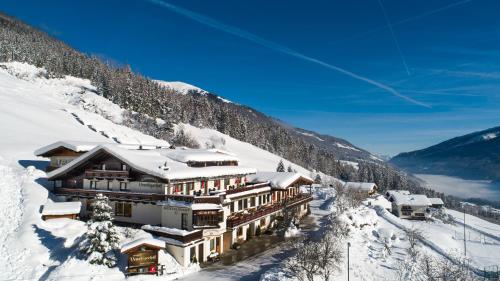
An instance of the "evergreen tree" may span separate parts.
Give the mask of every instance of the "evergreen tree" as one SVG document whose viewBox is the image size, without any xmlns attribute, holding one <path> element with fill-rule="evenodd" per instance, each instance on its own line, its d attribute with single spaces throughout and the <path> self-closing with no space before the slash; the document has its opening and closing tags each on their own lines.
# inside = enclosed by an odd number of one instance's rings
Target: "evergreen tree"
<svg viewBox="0 0 500 281">
<path fill-rule="evenodd" d="M 316 176 L 314 180 L 315 183 L 320 184 L 321 184 L 322 180 L 320 174 L 316 174 Z"/>
<path fill-rule="evenodd" d="M 294 171 L 291 166 L 290 164 L 287 169 L 287 172 L 294 172 Z"/>
<path fill-rule="evenodd" d="M 278 164 L 276 171 L 279 172 L 285 172 L 285 169 L 284 164 L 282 158 Z"/>
<path fill-rule="evenodd" d="M 93 211 L 90 219 L 87 223 L 88 228 L 83 242 L 82 251 L 87 256 L 87 260 L 92 264 L 107 265 L 108 267 L 112 267 L 116 265 L 116 257 L 114 252 L 118 247 L 119 238 L 116 230 L 112 222 L 111 208 L 107 197 L 99 193 L 94 199 L 91 205 Z"/>
</svg>

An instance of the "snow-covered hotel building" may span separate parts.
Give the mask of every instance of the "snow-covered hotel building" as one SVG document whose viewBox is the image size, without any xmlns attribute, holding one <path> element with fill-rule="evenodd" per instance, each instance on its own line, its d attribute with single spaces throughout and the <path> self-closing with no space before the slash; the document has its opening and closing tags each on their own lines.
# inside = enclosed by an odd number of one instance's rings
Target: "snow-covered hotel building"
<svg viewBox="0 0 500 281">
<path fill-rule="evenodd" d="M 64 200 L 82 202 L 81 218 L 91 214 L 90 203 L 97 193 L 102 193 L 110 199 L 115 211 L 114 218 L 116 222 L 136 225 L 165 241 L 167 250 L 183 265 L 187 265 L 195 256 L 198 261 L 206 261 L 210 254 L 226 252 L 234 243 L 240 243 L 248 239 L 247 235 L 254 235 L 259 228 L 263 230 L 271 225 L 275 218 L 285 211 L 292 210 L 299 216 L 306 214 L 311 195 L 300 193 L 299 186 L 313 183 L 309 177 L 296 173 L 257 172 L 254 168 L 240 166 L 236 156 L 224 151 L 213 149 L 194 149 L 178 148 L 174 149 L 156 148 L 147 149 L 113 144 L 96 144 L 93 148 L 73 159 L 65 165 L 61 165 L 47 174 L 48 180 L 53 182 L 53 192 Z M 60 142 L 37 150 L 36 154 L 41 155 L 60 146 L 78 150 L 77 144 L 68 145 Z M 56 150 L 51 157 L 58 157 Z"/>
</svg>

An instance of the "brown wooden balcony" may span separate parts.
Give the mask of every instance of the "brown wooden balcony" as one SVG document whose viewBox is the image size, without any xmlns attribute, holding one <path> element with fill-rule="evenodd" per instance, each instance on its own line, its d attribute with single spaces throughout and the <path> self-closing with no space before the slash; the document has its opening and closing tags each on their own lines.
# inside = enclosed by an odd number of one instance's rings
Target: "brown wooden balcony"
<svg viewBox="0 0 500 281">
<path fill-rule="evenodd" d="M 286 200 L 269 205 L 263 206 L 253 210 L 250 209 L 248 214 L 236 213 L 227 218 L 227 227 L 235 227 L 258 219 L 281 210 L 282 209 L 292 207 L 303 204 L 313 200 L 311 195 L 300 194 L 294 197 L 285 199 Z"/>
<path fill-rule="evenodd" d="M 93 178 L 114 179 L 128 179 L 129 177 L 129 173 L 128 171 L 114 170 L 85 170 L 85 178 Z"/>
<path fill-rule="evenodd" d="M 75 197 L 90 198 L 94 198 L 99 192 L 106 196 L 111 200 L 123 201 L 146 202 L 153 202 L 162 201 L 166 199 L 166 195 L 162 194 L 148 193 L 141 193 L 121 191 L 93 190 L 95 189 L 69 188 L 55 188 L 53 192 L 57 195 L 71 196 Z"/>
<path fill-rule="evenodd" d="M 96 196 L 96 194 L 101 193 L 106 196 L 111 200 L 125 200 L 137 202 L 155 202 L 169 200 L 167 199 L 192 203 L 206 203 L 221 204 L 221 198 L 218 196 L 211 196 L 197 197 L 190 195 L 169 195 L 157 193 L 144 193 L 124 191 L 117 191 L 93 189 L 73 188 L 54 188 L 54 194 L 59 195 L 70 196 L 88 198 L 92 198 Z"/>
</svg>

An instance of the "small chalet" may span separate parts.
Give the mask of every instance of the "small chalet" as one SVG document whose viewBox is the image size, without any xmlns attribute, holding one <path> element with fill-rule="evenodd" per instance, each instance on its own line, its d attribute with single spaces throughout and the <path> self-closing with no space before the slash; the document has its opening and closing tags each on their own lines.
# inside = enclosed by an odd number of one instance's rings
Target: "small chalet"
<svg viewBox="0 0 500 281">
<path fill-rule="evenodd" d="M 378 188 L 376 184 L 375 183 L 357 182 L 347 182 L 344 184 L 344 188 L 350 190 L 354 190 L 362 192 L 366 192 L 370 196 L 374 194 L 378 191 Z"/>
<path fill-rule="evenodd" d="M 41 157 L 50 158 L 50 162 L 46 169 L 47 172 L 54 170 L 70 162 L 78 157 L 83 154 L 91 150 L 100 144 L 95 142 L 75 141 L 67 140 L 69 141 L 59 141 L 43 147 L 35 151 L 35 155 Z"/>
<path fill-rule="evenodd" d="M 428 198 L 424 195 L 414 194 L 410 194 L 406 192 L 391 191 L 388 199 L 392 204 L 392 210 L 395 215 L 401 218 L 412 219 L 426 219 L 428 212 L 428 208 L 432 205 Z"/>
<path fill-rule="evenodd" d="M 52 202 L 48 203 L 43 206 L 42 215 L 42 220 L 46 220 L 58 218 L 64 218 L 75 219 L 79 216 L 81 209 L 81 201 L 76 201 L 74 202 Z"/>
<path fill-rule="evenodd" d="M 161 240 L 152 238 L 143 238 L 125 244 L 121 246 L 121 253 L 126 254 L 127 256 L 127 261 L 128 261 L 126 270 L 128 275 L 143 274 L 158 274 L 163 271 L 163 267 L 159 262 L 159 251 L 165 249 L 165 242 Z"/>
</svg>

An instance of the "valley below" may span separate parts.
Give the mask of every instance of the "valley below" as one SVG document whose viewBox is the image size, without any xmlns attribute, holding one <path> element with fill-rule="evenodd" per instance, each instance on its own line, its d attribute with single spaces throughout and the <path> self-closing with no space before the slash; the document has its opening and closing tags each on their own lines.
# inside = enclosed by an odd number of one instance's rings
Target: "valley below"
<svg viewBox="0 0 500 281">
<path fill-rule="evenodd" d="M 413 174 L 419 179 L 425 182 L 428 187 L 442 193 L 466 199 L 469 198 L 478 198 L 493 201 L 500 201 L 500 183 L 496 183 L 489 180 L 469 180 L 451 176 L 431 174 Z"/>
</svg>

